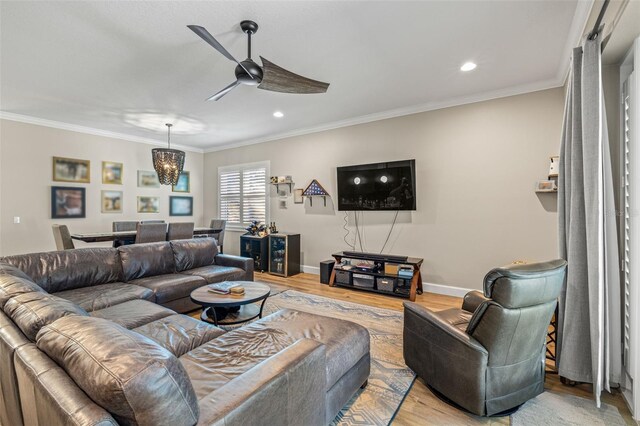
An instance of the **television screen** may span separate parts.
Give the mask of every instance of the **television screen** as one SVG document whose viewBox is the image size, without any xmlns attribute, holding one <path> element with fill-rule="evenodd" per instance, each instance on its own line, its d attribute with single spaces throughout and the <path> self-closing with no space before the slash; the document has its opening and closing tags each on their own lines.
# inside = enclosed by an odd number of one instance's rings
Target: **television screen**
<svg viewBox="0 0 640 426">
<path fill-rule="evenodd" d="M 337 172 L 338 196 L 338 210 L 342 211 L 359 210 L 416 210 L 415 187 L 415 160 L 398 161 L 361 165 L 338 167 Z"/>
</svg>

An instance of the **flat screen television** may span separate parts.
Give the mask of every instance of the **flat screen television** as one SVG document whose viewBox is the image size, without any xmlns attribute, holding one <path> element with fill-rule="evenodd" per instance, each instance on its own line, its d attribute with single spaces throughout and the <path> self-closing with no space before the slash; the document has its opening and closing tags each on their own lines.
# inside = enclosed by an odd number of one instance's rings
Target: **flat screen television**
<svg viewBox="0 0 640 426">
<path fill-rule="evenodd" d="M 338 210 L 342 211 L 383 210 L 416 210 L 415 183 L 415 160 L 408 160 L 339 167 L 337 169 L 338 199 Z"/>
</svg>

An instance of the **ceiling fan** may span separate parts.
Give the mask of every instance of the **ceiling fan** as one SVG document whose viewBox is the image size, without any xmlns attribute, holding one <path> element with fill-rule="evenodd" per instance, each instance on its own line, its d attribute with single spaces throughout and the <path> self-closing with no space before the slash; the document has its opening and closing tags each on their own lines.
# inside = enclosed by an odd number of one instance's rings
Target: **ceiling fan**
<svg viewBox="0 0 640 426">
<path fill-rule="evenodd" d="M 248 36 L 248 58 L 241 62 L 236 59 L 203 27 L 195 25 L 187 25 L 190 29 L 224 56 L 237 64 L 235 71 L 236 81 L 232 83 L 207 99 L 217 101 L 236 87 L 242 84 L 245 85 L 256 86 L 260 89 L 278 92 L 298 94 L 326 93 L 329 84 L 307 78 L 296 74 L 282 68 L 260 56 L 262 63 L 262 67 L 251 59 L 251 38 L 258 30 L 258 24 L 249 20 L 245 20 L 240 23 L 241 28 Z"/>
</svg>

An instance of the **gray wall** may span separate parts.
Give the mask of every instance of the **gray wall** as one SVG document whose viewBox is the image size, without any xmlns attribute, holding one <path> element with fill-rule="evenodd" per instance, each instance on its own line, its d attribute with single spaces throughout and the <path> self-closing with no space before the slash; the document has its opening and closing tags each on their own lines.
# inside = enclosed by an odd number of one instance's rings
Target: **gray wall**
<svg viewBox="0 0 640 426">
<path fill-rule="evenodd" d="M 5 120 L 0 120 L 0 225 L 0 255 L 6 255 L 30 252 L 54 250 L 55 246 L 51 229 L 53 223 L 67 224 L 71 232 L 91 232 L 110 231 L 112 222 L 118 220 L 137 220 L 164 219 L 168 221 L 195 221 L 197 226 L 203 225 L 203 184 L 202 179 L 203 153 L 187 152 L 185 170 L 191 171 L 191 194 L 173 193 L 173 195 L 189 195 L 194 197 L 194 217 L 169 217 L 169 199 L 172 187 L 164 186 L 158 189 L 137 188 L 137 170 L 153 170 L 151 158 L 151 145 Z M 85 219 L 50 219 L 50 186 L 77 186 L 86 188 L 87 215 Z M 91 161 L 91 184 L 75 184 L 52 181 L 52 156 L 77 158 Z M 101 190 L 113 190 L 124 191 L 123 213 L 101 213 Z M 101 177 L 101 161 L 123 162 L 123 185 L 103 185 Z M 138 195 L 160 196 L 160 214 L 137 214 L 136 199 Z M 12 223 L 15 216 L 21 217 L 21 224 Z M 80 241 L 77 246 L 84 246 Z"/>
<path fill-rule="evenodd" d="M 336 205 L 336 166 L 416 158 L 418 211 L 400 213 L 385 252 L 424 257 L 423 280 L 429 283 L 479 289 L 484 275 L 490 268 L 519 260 L 542 260 L 557 257 L 557 196 L 553 194 L 536 194 L 533 189 L 537 180 L 547 178 L 550 156 L 558 155 L 564 104 L 564 88 L 543 91 L 358 125 L 255 145 L 208 153 L 204 157 L 204 179 L 206 183 L 204 213 L 206 219 L 217 216 L 217 170 L 219 166 L 270 160 L 271 175 L 292 175 L 297 188 L 305 188 L 314 177 L 333 195 L 326 208 L 318 199 L 312 204 L 293 204 L 293 196 L 287 197 L 287 208 L 280 208 L 275 188 L 271 188 L 270 218 L 283 231 L 301 233 L 303 265 L 314 267 L 337 251 L 349 248 L 343 240 L 345 212 L 338 212 Z M 364 212 L 362 229 L 366 251 L 379 252 L 390 228 L 394 212 Z M 225 252 L 238 254 L 240 232 L 228 232 L 225 243 Z M 353 216 L 349 213 L 349 240 L 354 236 Z"/>
</svg>

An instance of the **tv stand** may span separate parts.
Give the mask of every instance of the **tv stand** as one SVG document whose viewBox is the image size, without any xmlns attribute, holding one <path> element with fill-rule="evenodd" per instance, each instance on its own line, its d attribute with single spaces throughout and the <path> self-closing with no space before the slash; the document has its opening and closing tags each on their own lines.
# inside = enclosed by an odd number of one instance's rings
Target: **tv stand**
<svg viewBox="0 0 640 426">
<path fill-rule="evenodd" d="M 408 298 L 414 302 L 417 294 L 423 294 L 420 268 L 423 262 L 422 258 L 348 251 L 331 254 L 336 259 L 336 266 L 332 269 L 329 285 L 362 290 Z M 343 259 L 372 262 L 374 267 L 369 270 L 359 268 L 353 264 L 349 269 L 340 266 Z M 412 268 L 412 277 L 404 277 L 396 273 L 385 272 L 387 266 L 396 267 L 406 265 Z M 354 273 L 356 280 L 367 282 L 373 282 L 372 286 L 355 284 Z M 400 282 L 409 284 L 407 286 L 400 286 Z M 335 279 L 339 273 L 340 279 Z M 385 288 L 381 289 L 383 283 Z"/>
</svg>

